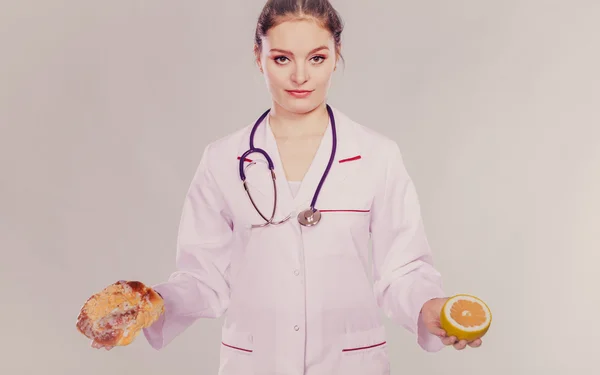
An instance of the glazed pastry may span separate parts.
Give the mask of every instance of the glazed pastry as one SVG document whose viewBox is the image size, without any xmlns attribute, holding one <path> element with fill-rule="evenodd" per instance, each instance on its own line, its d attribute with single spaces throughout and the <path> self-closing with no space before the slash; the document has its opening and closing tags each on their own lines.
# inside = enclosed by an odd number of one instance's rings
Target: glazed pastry
<svg viewBox="0 0 600 375">
<path fill-rule="evenodd" d="M 77 319 L 76 327 L 84 335 L 98 344 L 105 346 L 122 346 L 129 345 L 143 329 L 148 327 L 158 320 L 165 310 L 162 298 L 157 292 L 138 281 L 118 281 L 88 299 L 81 309 Z"/>
</svg>

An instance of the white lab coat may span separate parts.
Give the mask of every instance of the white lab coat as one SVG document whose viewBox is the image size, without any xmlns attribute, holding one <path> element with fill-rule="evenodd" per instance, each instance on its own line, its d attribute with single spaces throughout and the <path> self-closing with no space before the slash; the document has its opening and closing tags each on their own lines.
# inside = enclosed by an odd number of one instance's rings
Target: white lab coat
<svg viewBox="0 0 600 375">
<path fill-rule="evenodd" d="M 296 219 L 297 213 L 308 207 L 330 156 L 333 135 L 329 127 L 296 196 L 292 196 L 270 127 L 266 122 L 259 126 L 255 136 L 255 146 L 265 149 L 274 160 L 278 190 L 278 218 L 292 214 L 292 219 L 278 226 L 250 229 L 250 224 L 262 222 L 247 197 L 239 178 L 238 159 L 247 148 L 252 124 L 211 144 L 206 148 L 185 200 L 178 239 L 176 270 L 167 282 L 154 286 L 165 300 L 166 313 L 152 326 L 143 331 L 152 348 L 161 349 L 198 319 L 226 316 L 222 332 L 221 353 L 219 375 L 281 374 L 292 375 L 385 375 L 390 373 L 386 334 L 379 313 L 380 309 L 394 321 L 416 335 L 418 344 L 426 351 L 439 351 L 443 346 L 442 341 L 425 330 L 419 317 L 420 308 L 429 298 L 444 297 L 440 276 L 432 264 L 432 258 L 424 230 L 414 186 L 405 168 L 396 143 L 368 128 L 356 123 L 334 108 L 338 143 L 335 160 L 315 205 L 322 211 L 322 221 L 314 227 L 302 227 Z M 271 179 L 264 165 L 255 165 L 246 171 L 255 202 L 266 214 L 271 212 L 273 192 Z M 372 240 L 373 284 L 369 278 L 368 252 Z M 262 159 L 256 152 L 248 157 L 253 160 Z"/>
</svg>

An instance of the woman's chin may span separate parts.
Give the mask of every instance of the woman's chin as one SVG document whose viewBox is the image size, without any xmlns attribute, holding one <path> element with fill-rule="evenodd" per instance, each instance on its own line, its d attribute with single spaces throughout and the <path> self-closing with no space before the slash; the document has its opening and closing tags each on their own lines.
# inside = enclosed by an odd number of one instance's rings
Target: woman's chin
<svg viewBox="0 0 600 375">
<path fill-rule="evenodd" d="M 323 104 L 323 99 L 319 100 L 315 100 L 314 98 L 309 99 L 307 98 L 302 99 L 290 98 L 292 99 L 287 99 L 278 103 L 282 108 L 291 113 L 298 114 L 306 114 L 312 112 Z"/>
</svg>

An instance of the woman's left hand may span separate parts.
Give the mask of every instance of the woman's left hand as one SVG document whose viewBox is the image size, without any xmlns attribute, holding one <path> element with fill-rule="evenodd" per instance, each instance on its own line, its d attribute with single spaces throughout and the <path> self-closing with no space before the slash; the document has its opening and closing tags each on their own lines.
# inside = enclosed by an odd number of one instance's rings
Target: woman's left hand
<svg viewBox="0 0 600 375">
<path fill-rule="evenodd" d="M 482 339 L 477 339 L 472 341 L 460 340 L 453 336 L 447 337 L 446 331 L 441 327 L 440 316 L 444 304 L 449 298 L 435 298 L 428 301 L 423 305 L 421 312 L 423 322 L 430 333 L 440 337 L 443 343 L 448 346 L 452 345 L 456 350 L 462 350 L 469 346 L 473 348 L 476 348 L 482 345 Z"/>
</svg>

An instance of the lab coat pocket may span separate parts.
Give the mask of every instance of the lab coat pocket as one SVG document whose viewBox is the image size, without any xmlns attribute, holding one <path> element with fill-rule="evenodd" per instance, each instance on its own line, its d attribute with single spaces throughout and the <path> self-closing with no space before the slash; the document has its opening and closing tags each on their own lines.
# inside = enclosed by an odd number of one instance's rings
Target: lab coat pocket
<svg viewBox="0 0 600 375">
<path fill-rule="evenodd" d="M 321 251 L 323 256 L 356 256 L 365 251 L 369 238 L 369 233 L 370 213 L 369 209 L 355 208 L 328 208 L 322 210 L 322 223 L 319 224 L 321 233 L 320 240 L 323 245 Z"/>
<path fill-rule="evenodd" d="M 253 339 L 251 333 L 237 331 L 231 328 L 222 328 L 222 338 L 220 354 L 220 360 L 219 375 L 228 375 L 253 374 Z"/>
<path fill-rule="evenodd" d="M 346 333 L 342 342 L 340 366 L 336 374 L 343 375 L 363 375 L 367 374 L 372 375 L 389 375 L 390 371 L 389 358 L 387 348 L 386 334 L 384 325 L 376 328 L 364 331 Z"/>
</svg>

